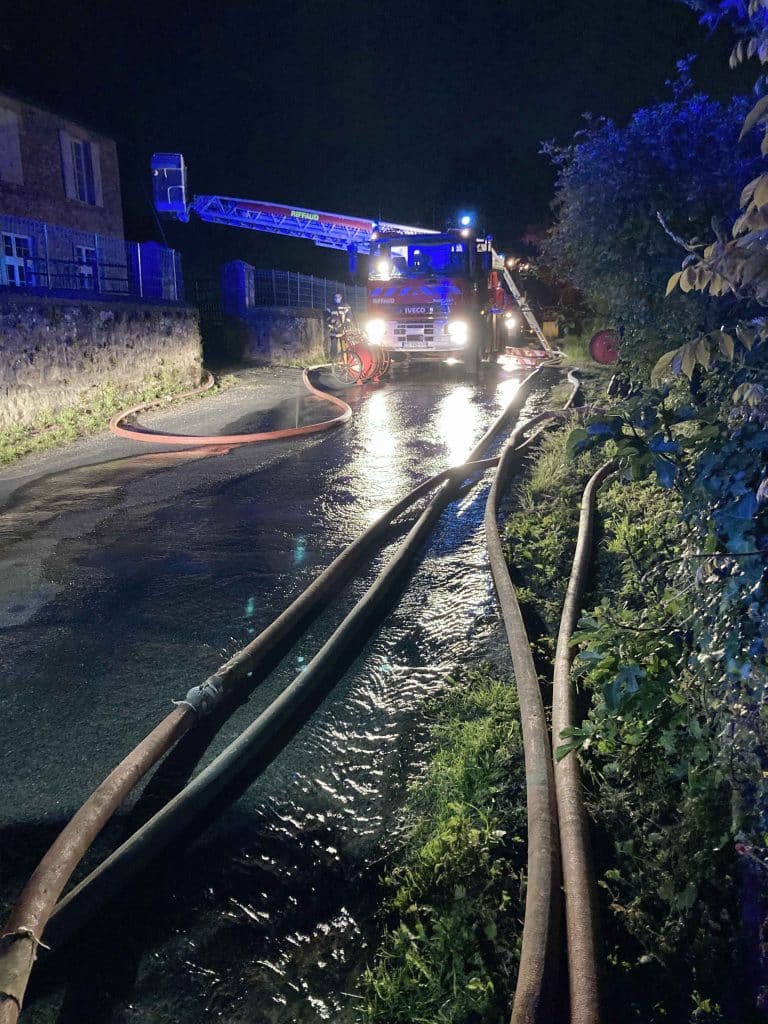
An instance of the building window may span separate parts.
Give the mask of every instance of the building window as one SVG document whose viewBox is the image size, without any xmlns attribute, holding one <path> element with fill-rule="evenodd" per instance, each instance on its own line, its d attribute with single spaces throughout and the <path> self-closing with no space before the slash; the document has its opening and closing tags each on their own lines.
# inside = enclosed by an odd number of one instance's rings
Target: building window
<svg viewBox="0 0 768 1024">
<path fill-rule="evenodd" d="M 67 132 L 61 130 L 60 137 L 65 197 L 90 205 L 103 206 L 100 166 L 100 149 L 99 145 L 71 135 Z"/>
<path fill-rule="evenodd" d="M 2 233 L 3 261 L 7 283 L 15 287 L 31 286 L 35 284 L 35 279 L 32 262 L 32 245 L 30 237 L 7 233 Z"/>
<path fill-rule="evenodd" d="M 19 115 L 14 111 L 0 107 L 0 181 L 21 185 L 23 184 L 23 175 L 21 157 L 19 127 Z"/>
<path fill-rule="evenodd" d="M 97 265 L 97 252 L 95 248 L 78 245 L 74 246 L 77 274 L 78 286 L 80 289 L 95 290 L 97 282 L 97 276 L 95 272 Z"/>
<path fill-rule="evenodd" d="M 88 142 L 71 139 L 72 162 L 74 171 L 76 199 L 95 206 L 95 191 L 91 147 Z"/>
</svg>

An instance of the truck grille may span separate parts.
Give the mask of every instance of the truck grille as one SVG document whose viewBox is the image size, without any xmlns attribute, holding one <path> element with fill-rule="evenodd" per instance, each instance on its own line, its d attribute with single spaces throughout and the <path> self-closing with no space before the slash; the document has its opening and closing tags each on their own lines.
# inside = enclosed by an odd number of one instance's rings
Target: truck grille
<svg viewBox="0 0 768 1024">
<path fill-rule="evenodd" d="M 393 324 L 391 338 L 386 338 L 394 348 L 406 350 L 414 348 L 425 349 L 438 349 L 444 347 L 448 341 L 447 330 L 447 323 L 443 321 L 405 321 Z"/>
</svg>

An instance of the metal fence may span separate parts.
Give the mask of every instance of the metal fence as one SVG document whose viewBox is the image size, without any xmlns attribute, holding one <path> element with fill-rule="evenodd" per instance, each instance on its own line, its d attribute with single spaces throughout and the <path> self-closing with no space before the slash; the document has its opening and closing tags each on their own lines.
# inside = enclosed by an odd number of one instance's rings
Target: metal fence
<svg viewBox="0 0 768 1024">
<path fill-rule="evenodd" d="M 0 214 L 0 287 L 34 293 L 81 297 L 86 293 L 103 296 L 179 302 L 185 300 L 179 253 L 153 242 L 139 243 L 77 230 L 30 219 Z"/>
<path fill-rule="evenodd" d="M 275 306 L 326 309 L 333 307 L 333 294 L 341 293 L 347 303 L 357 312 L 363 313 L 366 308 L 366 298 L 367 292 L 365 287 L 343 284 L 342 282 L 286 271 L 253 269 L 253 293 L 246 296 L 246 306 Z M 250 288 L 247 280 L 245 288 Z"/>
</svg>

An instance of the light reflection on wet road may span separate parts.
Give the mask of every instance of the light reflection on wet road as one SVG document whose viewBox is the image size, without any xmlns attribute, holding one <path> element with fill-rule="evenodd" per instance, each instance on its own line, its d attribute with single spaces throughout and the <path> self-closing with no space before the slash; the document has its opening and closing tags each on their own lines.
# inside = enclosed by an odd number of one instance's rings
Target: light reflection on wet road
<svg viewBox="0 0 768 1024">
<path fill-rule="evenodd" d="M 0 535 L 0 555 L 4 559 L 3 610 L 0 830 L 5 899 L 98 779 L 168 710 L 170 697 L 182 695 L 256 634 L 367 524 L 424 477 L 460 462 L 516 389 L 516 381 L 491 378 L 476 384 L 458 373 L 396 375 L 378 390 L 352 390 L 353 422 L 328 435 L 195 461 L 115 462 L 50 477 L 13 496 Z M 420 708 L 463 663 L 487 658 L 508 667 L 481 538 L 485 486 L 456 501 L 444 514 L 402 600 L 296 739 L 203 835 L 165 863 L 85 935 L 85 950 L 43 966 L 32 988 L 29 1024 L 112 1021 L 192 1024 L 218 1016 L 231 1023 L 354 1020 L 354 1002 L 348 996 L 368 936 L 379 866 L 391 838 L 392 814 L 419 762 Z M 372 579 L 380 557 L 209 740 L 171 767 L 182 777 L 217 754 L 302 667 Z M 125 815 L 108 829 L 103 845 L 123 838 Z M 543 394 L 534 391 L 524 415 L 540 407 Z M 150 785 L 136 813 L 156 799 Z M 98 972 L 97 986 L 82 964 Z"/>
</svg>

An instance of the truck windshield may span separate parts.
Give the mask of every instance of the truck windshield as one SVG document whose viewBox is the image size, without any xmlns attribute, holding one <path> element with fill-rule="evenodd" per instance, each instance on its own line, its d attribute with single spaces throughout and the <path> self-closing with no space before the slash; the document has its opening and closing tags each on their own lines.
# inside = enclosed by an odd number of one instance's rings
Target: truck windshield
<svg viewBox="0 0 768 1024">
<path fill-rule="evenodd" d="M 369 276 L 371 280 L 389 280 L 395 278 L 406 278 L 432 276 L 449 277 L 462 277 L 467 275 L 468 267 L 468 257 L 467 246 L 460 241 L 443 239 L 435 242 L 422 242 L 407 244 L 381 244 L 372 255 Z"/>
</svg>

